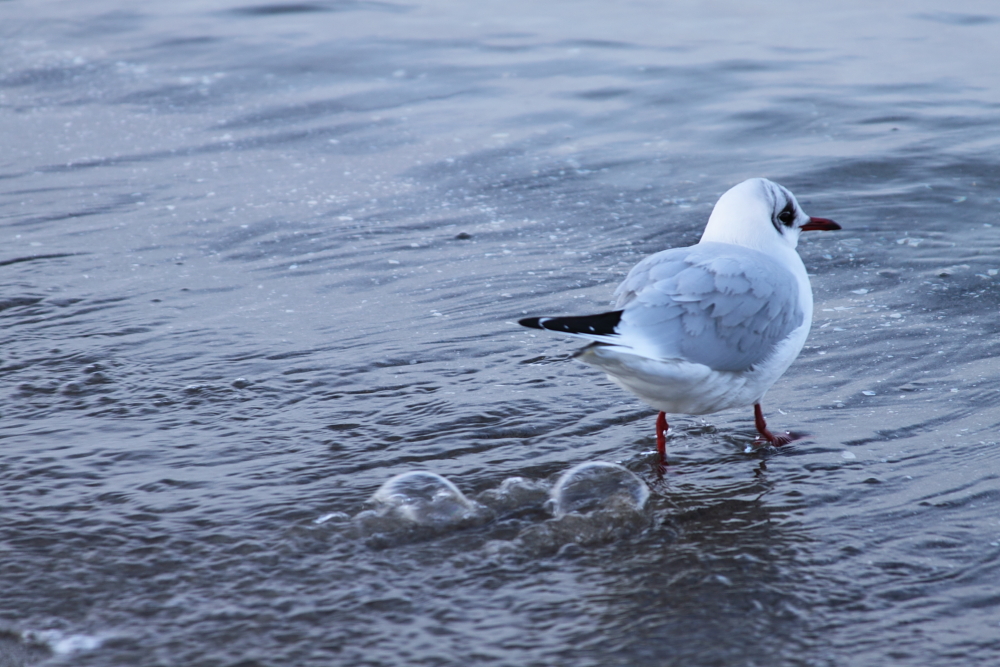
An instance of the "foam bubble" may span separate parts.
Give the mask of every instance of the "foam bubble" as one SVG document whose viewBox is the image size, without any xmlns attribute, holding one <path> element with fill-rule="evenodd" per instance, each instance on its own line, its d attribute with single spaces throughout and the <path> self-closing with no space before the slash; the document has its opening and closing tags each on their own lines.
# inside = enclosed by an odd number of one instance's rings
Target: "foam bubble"
<svg viewBox="0 0 1000 667">
<path fill-rule="evenodd" d="M 620 465 L 604 462 L 588 462 L 576 466 L 565 472 L 559 479 L 550 494 L 552 512 L 557 518 L 572 512 L 582 513 L 605 509 L 642 510 L 649 496 L 649 489 L 635 474 Z"/>
<path fill-rule="evenodd" d="M 369 500 L 380 514 L 390 513 L 416 524 L 424 525 L 445 524 L 463 520 L 476 511 L 474 506 L 449 480 L 435 473 L 424 471 L 412 471 L 395 476 L 383 484 Z"/>
<path fill-rule="evenodd" d="M 358 536 L 364 539 L 370 546 L 381 548 L 418 540 L 427 539 L 445 532 L 478 524 L 492 516 L 489 510 L 469 500 L 450 481 L 435 473 L 423 471 L 414 471 L 395 476 L 383 484 L 368 501 L 373 507 L 354 516 L 354 525 Z"/>
</svg>

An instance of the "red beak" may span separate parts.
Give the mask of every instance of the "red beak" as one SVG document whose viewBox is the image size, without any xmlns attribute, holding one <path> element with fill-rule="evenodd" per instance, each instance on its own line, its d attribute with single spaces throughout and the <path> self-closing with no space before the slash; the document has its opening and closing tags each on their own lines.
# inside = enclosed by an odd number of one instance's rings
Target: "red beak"
<svg viewBox="0 0 1000 667">
<path fill-rule="evenodd" d="M 834 221 L 829 219 L 816 217 L 810 217 L 809 221 L 801 227 L 801 231 L 813 231 L 817 230 L 826 231 L 840 230 L 842 229 L 840 225 Z"/>
</svg>

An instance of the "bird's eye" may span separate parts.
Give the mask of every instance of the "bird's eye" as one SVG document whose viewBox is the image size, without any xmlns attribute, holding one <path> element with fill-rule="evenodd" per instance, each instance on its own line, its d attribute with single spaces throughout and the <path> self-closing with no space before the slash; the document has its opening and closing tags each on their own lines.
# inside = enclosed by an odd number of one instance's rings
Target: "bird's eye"
<svg viewBox="0 0 1000 667">
<path fill-rule="evenodd" d="M 783 223 L 786 226 L 791 226 L 796 218 L 796 213 L 793 207 L 790 204 L 784 208 L 778 216 L 779 221 Z"/>
</svg>

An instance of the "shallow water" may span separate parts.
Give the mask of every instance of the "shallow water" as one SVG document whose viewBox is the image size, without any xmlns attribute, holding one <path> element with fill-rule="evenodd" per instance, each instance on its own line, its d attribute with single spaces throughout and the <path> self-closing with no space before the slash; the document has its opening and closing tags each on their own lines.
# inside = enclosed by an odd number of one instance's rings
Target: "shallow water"
<svg viewBox="0 0 1000 667">
<path fill-rule="evenodd" d="M 741 3 L 448 2 L 30 2 L 0 1 L 0 316 L 3 320 L 0 494 L 0 665 L 190 665 L 926 665 L 991 664 L 1000 658 L 1000 407 L 1000 286 L 1000 13 L 986 2 L 930 3 L 769 3 L 766 10 Z M 835 218 L 845 230 L 806 237 L 799 248 L 813 278 L 817 313 L 808 346 L 763 404 L 772 427 L 810 434 L 780 451 L 743 453 L 754 433 L 750 410 L 672 419 L 669 475 L 659 483 L 652 472 L 653 412 L 571 357 L 577 344 L 514 325 L 524 314 L 584 313 L 604 308 L 627 268 L 652 251 L 695 242 L 719 193 L 758 174 L 788 186 L 810 214 Z M 619 462 L 652 486 L 644 512 L 552 515 L 548 494 L 560 475 L 582 461 Z M 421 526 L 373 521 L 368 499 L 387 479 L 417 469 L 448 478 L 477 510 L 461 520 Z"/>
</svg>

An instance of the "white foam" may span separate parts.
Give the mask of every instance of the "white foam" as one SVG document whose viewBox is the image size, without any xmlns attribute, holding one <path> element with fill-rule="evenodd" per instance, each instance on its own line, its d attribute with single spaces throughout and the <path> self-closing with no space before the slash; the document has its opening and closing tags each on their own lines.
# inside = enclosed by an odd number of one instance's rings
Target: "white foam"
<svg viewBox="0 0 1000 667">
<path fill-rule="evenodd" d="M 511 477 L 503 480 L 499 487 L 482 492 L 477 498 L 478 501 L 498 514 L 503 515 L 531 509 L 542 509 L 545 505 L 549 498 L 549 488 L 545 483 L 520 477 Z"/>
<path fill-rule="evenodd" d="M 22 639 L 27 643 L 39 644 L 45 646 L 55 655 L 64 656 L 94 650 L 100 647 L 103 642 L 103 638 L 95 636 L 80 634 L 66 634 L 58 630 L 49 630 L 35 631 L 29 630 L 22 633 Z"/>
</svg>

